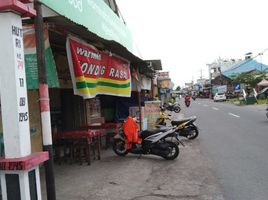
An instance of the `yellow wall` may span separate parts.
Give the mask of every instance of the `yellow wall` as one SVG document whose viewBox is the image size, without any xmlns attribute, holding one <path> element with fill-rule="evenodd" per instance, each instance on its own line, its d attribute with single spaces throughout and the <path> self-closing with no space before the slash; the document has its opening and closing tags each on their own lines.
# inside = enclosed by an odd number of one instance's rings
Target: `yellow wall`
<svg viewBox="0 0 268 200">
<path fill-rule="evenodd" d="M 35 152 L 42 151 L 42 144 L 41 125 L 41 121 L 39 105 L 39 97 L 38 90 L 30 90 L 32 91 L 28 91 L 28 103 L 30 118 L 30 129 L 32 133 L 31 134 L 31 146 L 32 152 Z"/>
<path fill-rule="evenodd" d="M 30 118 L 30 129 L 32 133 L 31 134 L 31 146 L 32 152 L 35 152 L 42 151 L 42 146 L 41 127 L 39 104 L 39 100 L 38 102 L 39 97 L 38 90 L 33 90 L 35 91 L 28 91 L 28 102 Z M 0 113 L 0 133 L 3 132 L 2 125 L 2 120 L 1 111 Z"/>
</svg>

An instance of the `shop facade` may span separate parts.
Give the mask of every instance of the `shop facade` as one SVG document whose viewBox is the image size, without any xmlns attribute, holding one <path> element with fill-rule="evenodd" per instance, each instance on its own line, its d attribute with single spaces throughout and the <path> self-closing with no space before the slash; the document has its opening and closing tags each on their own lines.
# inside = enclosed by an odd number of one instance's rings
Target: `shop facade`
<svg viewBox="0 0 268 200">
<path fill-rule="evenodd" d="M 100 121 L 105 122 L 116 122 L 121 120 L 129 114 L 129 107 L 139 107 L 139 100 L 142 107 L 145 101 L 152 100 L 156 93 L 152 83 L 154 70 L 160 70 L 161 62 L 157 61 L 144 61 L 134 55 L 133 51 L 131 34 L 113 11 L 107 5 L 104 1 L 71 1 L 63 5 L 61 1 L 41 0 L 44 26 L 43 32 L 45 44 L 45 55 L 49 93 L 51 117 L 51 124 L 53 133 L 57 132 L 73 130 L 85 125 Z M 76 93 L 74 89 L 78 85 L 92 85 L 92 79 L 88 81 L 76 83 L 68 60 L 66 44 L 70 36 L 75 38 L 95 50 L 95 59 L 101 54 L 118 59 L 129 68 L 127 72 L 121 71 L 114 68 L 113 72 L 106 67 L 106 73 L 119 77 L 123 77 L 124 82 L 118 85 L 118 80 L 114 79 L 103 81 L 107 76 L 93 83 L 101 90 L 87 96 L 83 95 L 85 93 Z M 37 152 L 42 150 L 42 139 L 40 119 L 41 113 L 39 107 L 38 77 L 35 44 L 35 28 L 32 20 L 28 18 L 23 19 L 25 59 L 28 94 L 29 108 L 29 115 L 32 152 Z M 121 88 L 121 92 L 112 93 L 113 87 L 107 88 L 100 86 L 101 84 L 110 85 Z M 104 64 L 100 63 L 94 63 L 100 67 L 98 72 L 92 71 L 93 74 L 102 73 Z M 141 90 L 135 87 L 135 78 L 137 83 L 143 86 Z M 82 52 L 86 57 L 90 57 L 89 52 Z M 158 68 L 152 70 L 152 66 L 157 66 Z M 139 78 L 136 77 L 138 71 Z"/>
<path fill-rule="evenodd" d="M 47 72 L 47 82 L 49 95 L 50 117 L 49 124 L 53 134 L 64 131 L 71 131 L 96 122 L 116 122 L 117 111 L 123 106 L 119 102 L 125 102 L 126 99 L 137 106 L 137 98 L 131 90 L 131 77 L 134 68 L 139 68 L 139 64 L 132 64 L 142 62 L 142 60 L 133 54 L 131 34 L 117 16 L 107 5 L 104 1 L 68 1 L 62 5 L 62 1 L 48 0 L 40 0 L 42 11 L 43 25 L 45 67 Z M 32 153 L 42 151 L 43 139 L 42 133 L 43 131 L 41 115 L 40 101 L 49 100 L 40 98 L 40 81 L 38 76 L 37 57 L 35 35 L 36 28 L 33 18 L 23 18 L 23 37 L 25 56 L 25 64 L 27 84 L 27 91 L 29 110 L 29 125 L 31 148 Z M 83 65 L 75 69 L 70 67 L 74 57 L 78 55 L 76 46 L 76 55 L 69 55 L 69 62 L 68 59 L 68 51 L 72 51 L 70 47 L 66 47 L 70 36 L 81 43 L 91 50 L 80 52 L 80 56 L 85 57 L 77 60 L 76 64 L 80 64 L 85 58 L 96 59 L 95 68 Z M 79 68 L 89 76 L 83 77 L 76 74 Z M 2 128 L 2 116 L 0 113 L 0 129 L 1 135 L 5 134 Z M 0 153 L 5 156 L 3 142 L 2 142 Z M 101 75 L 101 80 L 95 78 Z M 104 57 L 106 61 L 102 61 Z"/>
<path fill-rule="evenodd" d="M 43 17 L 45 25 L 44 35 L 48 37 L 48 42 L 52 53 L 52 57 L 45 59 L 52 61 L 46 67 L 51 69 L 54 62 L 54 72 L 48 74 L 48 79 L 51 114 L 51 122 L 52 130 L 57 132 L 74 130 L 85 125 L 100 121 L 115 122 L 116 110 L 119 100 L 131 98 L 131 83 L 127 83 L 131 78 L 131 64 L 143 61 L 131 53 L 131 45 L 132 39 L 130 33 L 119 19 L 104 2 L 86 1 L 79 1 L 82 3 L 77 5 L 71 4 L 61 5 L 60 1 L 50 1 L 44 0 L 42 4 Z M 102 61 L 95 63 L 96 68 L 91 72 L 88 77 L 84 77 L 85 81 L 75 82 L 75 80 L 84 78 L 75 76 L 70 66 L 71 62 L 67 55 L 69 50 L 65 47 L 70 36 L 74 38 L 91 50 L 82 52 L 83 57 L 95 57 L 98 61 L 98 55 L 102 57 L 111 57 L 115 59 L 119 58 L 122 61 L 126 61 L 127 72 L 123 72 L 115 68 L 113 72 L 106 67 L 106 75 L 117 76 L 117 78 L 123 77 L 125 83 L 117 84 L 120 80 L 110 79 L 106 76 L 99 80 L 93 80 L 94 74 L 96 78 L 104 70 Z M 33 141 L 34 145 L 39 146 L 41 139 L 41 132 L 40 127 L 33 127 L 32 130 L 36 130 L 36 135 L 38 142 Z M 29 91 L 33 96 L 33 102 L 38 101 L 38 87 L 33 86 Z M 115 88 L 102 86 L 101 84 L 110 85 L 121 88 L 121 92 L 109 92 Z M 92 68 L 83 65 L 84 71 L 89 72 Z M 82 88 L 77 88 L 84 84 L 90 87 L 88 89 Z M 132 95 L 132 102 L 137 102 L 135 95 Z M 31 21 L 25 21 L 26 25 L 31 25 Z M 112 30 L 113 34 L 107 34 L 107 30 Z M 38 118 L 34 117 L 33 115 L 33 120 L 38 122 Z M 85 96 L 85 90 L 89 90 L 88 94 Z M 91 51 L 95 51 L 93 54 L 89 55 Z M 122 92 L 122 87 L 126 90 Z M 115 65 L 118 66 L 117 60 Z M 76 61 L 81 63 L 81 60 Z M 92 60 L 87 62 L 92 63 Z M 94 83 L 96 87 L 93 88 Z M 95 69 L 99 66 L 98 70 Z"/>
</svg>

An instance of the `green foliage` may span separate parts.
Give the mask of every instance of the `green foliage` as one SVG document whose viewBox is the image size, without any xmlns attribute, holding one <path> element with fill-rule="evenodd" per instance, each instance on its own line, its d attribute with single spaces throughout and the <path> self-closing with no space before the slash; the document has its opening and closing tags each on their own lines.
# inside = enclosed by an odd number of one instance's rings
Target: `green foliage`
<svg viewBox="0 0 268 200">
<path fill-rule="evenodd" d="M 257 96 L 258 99 L 265 100 L 266 99 L 266 95 L 265 94 L 261 94 Z"/>
<path fill-rule="evenodd" d="M 179 86 L 177 86 L 176 91 L 180 91 L 181 89 L 181 87 Z"/>
<path fill-rule="evenodd" d="M 230 98 L 232 99 L 228 99 L 228 102 L 236 105 L 246 105 L 245 101 L 243 100 L 245 99 L 234 98 Z M 268 100 L 266 99 L 257 99 L 257 101 L 259 105 L 262 104 L 267 104 L 268 102 Z"/>
<path fill-rule="evenodd" d="M 262 80 L 267 78 L 267 73 L 265 72 L 255 71 L 250 73 L 246 72 L 243 72 L 234 76 L 233 78 L 233 82 L 243 83 L 252 87 L 255 87 L 257 83 L 258 83 Z"/>
</svg>

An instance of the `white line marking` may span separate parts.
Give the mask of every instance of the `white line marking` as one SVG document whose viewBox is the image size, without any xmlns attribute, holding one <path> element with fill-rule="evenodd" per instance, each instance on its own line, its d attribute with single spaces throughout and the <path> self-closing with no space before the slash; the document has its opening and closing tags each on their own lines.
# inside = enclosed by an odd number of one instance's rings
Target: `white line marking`
<svg viewBox="0 0 268 200">
<path fill-rule="evenodd" d="M 211 107 L 215 110 L 219 110 L 219 109 L 215 107 Z"/>
<path fill-rule="evenodd" d="M 199 103 L 198 103 L 199 105 L 201 104 Z"/>
<path fill-rule="evenodd" d="M 202 105 L 205 107 L 208 107 L 208 105 L 206 104 Z"/>
<path fill-rule="evenodd" d="M 241 117 L 232 113 L 228 113 L 228 114 L 238 118 Z"/>
</svg>

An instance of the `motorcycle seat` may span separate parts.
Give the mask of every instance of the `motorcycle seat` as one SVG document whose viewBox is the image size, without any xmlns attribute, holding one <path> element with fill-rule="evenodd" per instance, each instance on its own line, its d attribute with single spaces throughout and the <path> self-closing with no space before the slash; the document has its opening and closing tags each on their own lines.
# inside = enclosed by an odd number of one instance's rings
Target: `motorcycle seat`
<svg viewBox="0 0 268 200">
<path fill-rule="evenodd" d="M 193 117 L 186 118 L 180 119 L 182 120 L 177 120 L 171 121 L 171 125 L 173 126 L 177 126 L 185 122 L 190 121 L 195 121 L 196 120 L 196 116 L 191 116 Z"/>
</svg>

